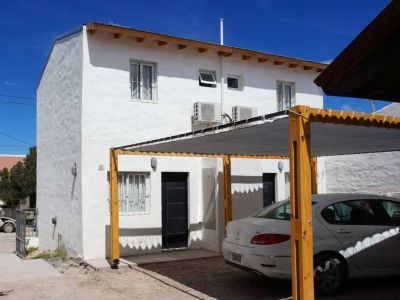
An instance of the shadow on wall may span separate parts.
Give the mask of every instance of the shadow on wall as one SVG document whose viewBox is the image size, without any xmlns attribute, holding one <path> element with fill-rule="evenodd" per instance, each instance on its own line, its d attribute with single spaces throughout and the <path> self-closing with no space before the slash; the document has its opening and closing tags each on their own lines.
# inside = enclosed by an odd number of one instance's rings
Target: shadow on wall
<svg viewBox="0 0 400 300">
<path fill-rule="evenodd" d="M 119 245 L 120 249 L 120 256 L 122 257 L 126 256 L 159 253 L 162 251 L 162 228 L 120 228 L 119 232 L 120 234 L 120 241 Z M 202 228 L 202 224 L 189 224 L 189 232 L 190 248 L 200 248 L 200 245 L 202 236 L 201 232 Z M 110 225 L 105 225 L 105 249 L 106 257 L 109 258 L 111 254 L 110 251 Z"/>
<path fill-rule="evenodd" d="M 246 217 L 263 208 L 263 181 L 262 176 L 232 176 L 232 206 L 233 220 L 238 219 Z"/>
</svg>

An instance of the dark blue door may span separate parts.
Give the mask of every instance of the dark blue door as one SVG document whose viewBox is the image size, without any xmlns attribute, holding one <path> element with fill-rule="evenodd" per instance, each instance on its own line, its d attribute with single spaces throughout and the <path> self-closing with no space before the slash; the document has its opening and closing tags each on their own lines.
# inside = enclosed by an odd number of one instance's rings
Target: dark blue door
<svg viewBox="0 0 400 300">
<path fill-rule="evenodd" d="M 169 173 L 162 173 L 162 245 L 163 249 L 174 248 L 188 247 L 188 187 L 187 183 L 188 173 Z"/>
<path fill-rule="evenodd" d="M 265 207 L 273 203 L 275 203 L 275 180 L 276 174 L 272 173 L 264 173 L 263 176 L 263 206 Z"/>
</svg>

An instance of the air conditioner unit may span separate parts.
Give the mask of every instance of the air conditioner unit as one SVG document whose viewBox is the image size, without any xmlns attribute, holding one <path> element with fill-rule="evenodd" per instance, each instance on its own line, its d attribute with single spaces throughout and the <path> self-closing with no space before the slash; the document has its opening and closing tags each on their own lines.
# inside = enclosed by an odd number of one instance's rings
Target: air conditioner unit
<svg viewBox="0 0 400 300">
<path fill-rule="evenodd" d="M 220 104 L 203 102 L 195 102 L 193 108 L 193 114 L 194 122 L 199 123 L 216 123 L 221 121 L 221 109 Z"/>
<path fill-rule="evenodd" d="M 232 108 L 232 118 L 234 122 L 251 118 L 257 116 L 257 108 L 253 107 L 235 106 L 233 107 Z"/>
</svg>

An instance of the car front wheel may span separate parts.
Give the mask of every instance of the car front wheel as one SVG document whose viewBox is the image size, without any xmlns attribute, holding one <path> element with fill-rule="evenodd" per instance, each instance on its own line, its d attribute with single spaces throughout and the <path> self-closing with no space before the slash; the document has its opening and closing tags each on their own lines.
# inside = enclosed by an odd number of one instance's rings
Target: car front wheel
<svg viewBox="0 0 400 300">
<path fill-rule="evenodd" d="M 315 290 L 317 294 L 324 296 L 335 294 L 341 290 L 346 279 L 346 271 L 345 266 L 338 258 L 333 255 L 327 254 L 323 254 L 316 257 L 314 261 L 314 280 Z"/>
<path fill-rule="evenodd" d="M 3 231 L 6 233 L 12 233 L 14 230 L 14 225 L 10 223 L 7 223 L 3 225 Z"/>
</svg>

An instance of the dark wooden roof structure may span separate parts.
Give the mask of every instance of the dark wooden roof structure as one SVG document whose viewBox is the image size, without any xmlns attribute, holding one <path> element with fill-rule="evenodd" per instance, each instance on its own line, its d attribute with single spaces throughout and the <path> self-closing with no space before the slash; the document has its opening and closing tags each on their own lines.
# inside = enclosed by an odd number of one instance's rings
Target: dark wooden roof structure
<svg viewBox="0 0 400 300">
<path fill-rule="evenodd" d="M 392 0 L 384 9 L 348 46 L 314 81 L 317 85 L 321 87 L 327 95 L 361 98 L 396 102 L 400 102 L 400 0 Z"/>
</svg>

